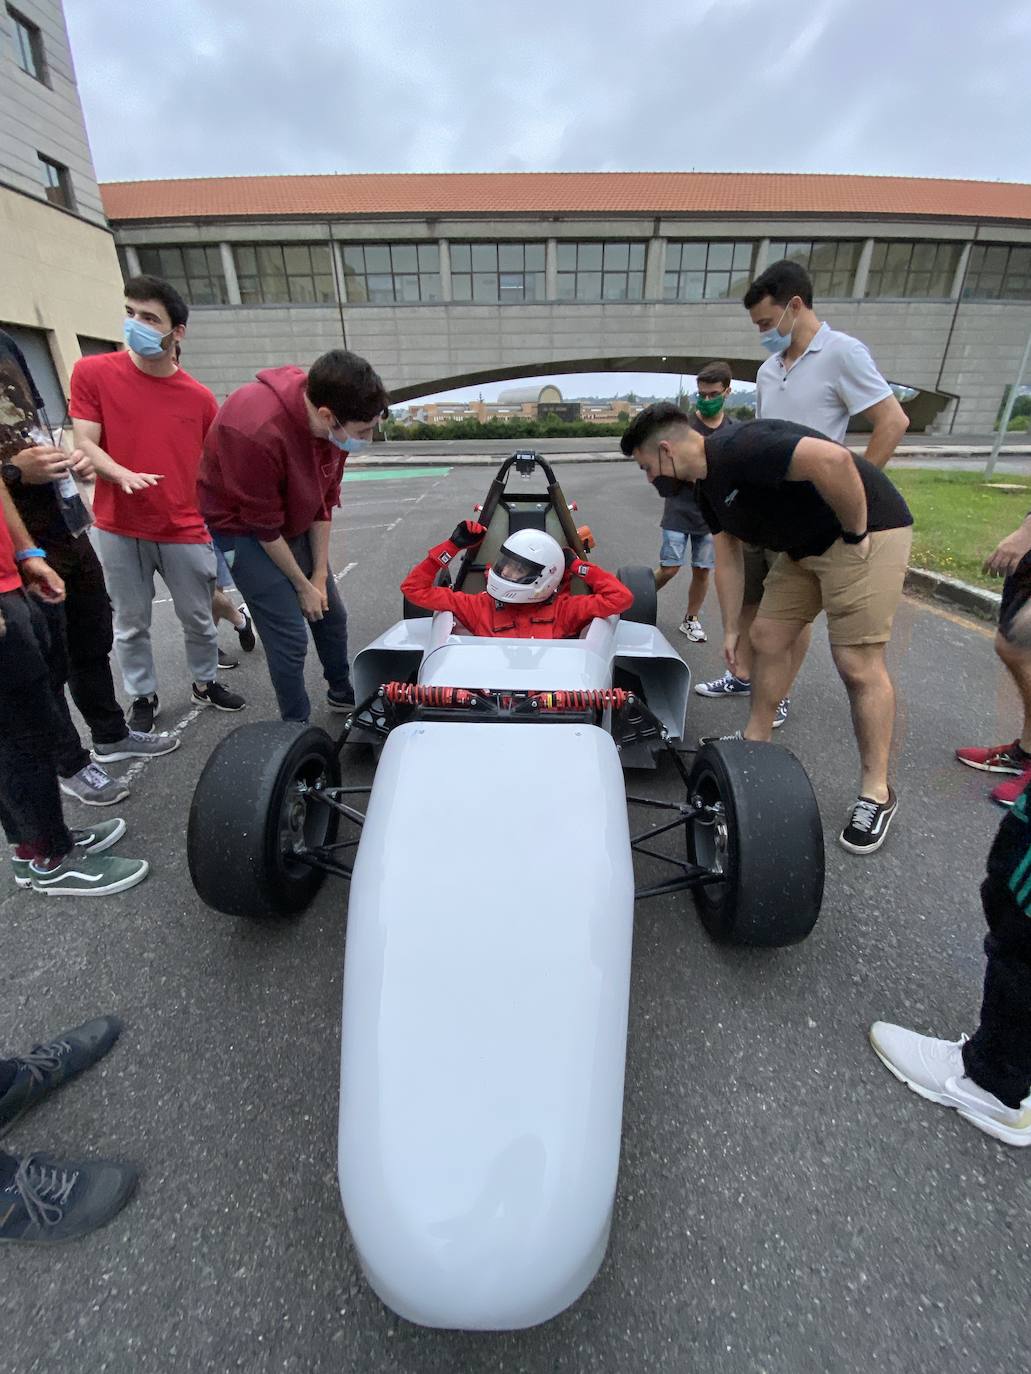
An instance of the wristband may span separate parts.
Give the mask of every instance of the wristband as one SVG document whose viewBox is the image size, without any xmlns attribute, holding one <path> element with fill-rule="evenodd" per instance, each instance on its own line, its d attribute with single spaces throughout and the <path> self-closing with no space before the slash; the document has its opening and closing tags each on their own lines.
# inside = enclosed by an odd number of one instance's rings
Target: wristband
<svg viewBox="0 0 1031 1374">
<path fill-rule="evenodd" d="M 857 545 L 863 542 L 868 536 L 870 530 L 865 530 L 861 533 L 855 533 L 844 531 L 841 536 L 843 542 L 850 545 Z"/>
<path fill-rule="evenodd" d="M 34 546 L 29 548 L 23 549 L 15 552 L 15 562 L 20 563 L 31 558 L 46 558 L 46 552 L 42 548 Z"/>
</svg>

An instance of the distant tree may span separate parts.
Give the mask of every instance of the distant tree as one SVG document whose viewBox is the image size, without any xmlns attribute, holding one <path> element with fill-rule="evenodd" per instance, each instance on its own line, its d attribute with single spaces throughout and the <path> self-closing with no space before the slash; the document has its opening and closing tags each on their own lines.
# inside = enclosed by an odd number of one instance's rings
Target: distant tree
<svg viewBox="0 0 1031 1374">
<path fill-rule="evenodd" d="M 617 419 L 620 423 L 625 424 L 629 422 L 629 412 L 622 408 L 617 414 Z"/>
</svg>

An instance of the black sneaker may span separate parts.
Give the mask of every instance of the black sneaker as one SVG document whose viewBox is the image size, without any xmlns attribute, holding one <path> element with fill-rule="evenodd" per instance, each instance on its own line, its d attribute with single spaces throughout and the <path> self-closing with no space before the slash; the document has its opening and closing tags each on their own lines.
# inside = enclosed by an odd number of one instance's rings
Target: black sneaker
<svg viewBox="0 0 1031 1374">
<path fill-rule="evenodd" d="M 851 811 L 849 820 L 839 837 L 839 841 L 844 848 L 853 853 L 863 855 L 873 853 L 883 845 L 898 804 L 897 796 L 891 788 L 886 803 L 879 803 L 872 799 L 860 796 Z"/>
<path fill-rule="evenodd" d="M 234 712 L 243 709 L 246 703 L 242 696 L 230 692 L 216 680 L 202 688 L 194 683 L 192 689 L 192 700 L 198 703 L 213 706 L 221 711 Z"/>
<path fill-rule="evenodd" d="M 354 692 L 352 686 L 343 691 L 327 690 L 327 702 L 331 710 L 339 712 L 349 712 L 354 710 L 355 704 Z"/>
<path fill-rule="evenodd" d="M 4 1134 L 14 1122 L 39 1101 L 55 1089 L 90 1067 L 107 1053 L 116 1041 L 121 1029 L 121 1021 L 113 1015 L 97 1018 L 65 1033 L 52 1042 L 35 1046 L 27 1055 L 14 1057 L 13 1062 L 17 1067 L 14 1081 L 0 1097 L 0 1135 Z"/>
<path fill-rule="evenodd" d="M 218 649 L 217 666 L 219 671 L 236 669 L 239 665 L 239 660 L 230 657 L 220 646 Z"/>
<path fill-rule="evenodd" d="M 243 652 L 253 652 L 256 643 L 256 639 L 251 616 L 245 605 L 241 605 L 238 609 L 239 613 L 244 617 L 244 625 L 235 629 Z"/>
<path fill-rule="evenodd" d="M 78 1238 L 108 1223 L 124 1206 L 137 1186 L 138 1172 L 132 1166 L 107 1160 L 59 1161 L 41 1153 L 21 1158 L 0 1154 L 0 1242 L 25 1243 L 57 1243 Z"/>
<path fill-rule="evenodd" d="M 150 733 L 153 729 L 154 722 L 159 712 L 159 700 L 156 693 L 149 696 L 141 696 L 134 699 L 129 715 L 128 722 L 129 729 L 144 734 Z"/>
</svg>

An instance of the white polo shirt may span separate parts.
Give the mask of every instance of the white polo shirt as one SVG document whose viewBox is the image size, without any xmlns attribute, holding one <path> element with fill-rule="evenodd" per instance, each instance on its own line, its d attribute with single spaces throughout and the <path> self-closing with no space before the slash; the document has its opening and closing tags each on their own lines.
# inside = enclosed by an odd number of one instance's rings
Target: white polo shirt
<svg viewBox="0 0 1031 1374">
<path fill-rule="evenodd" d="M 768 358 L 760 367 L 757 374 L 756 418 L 783 419 L 807 425 L 839 443 L 844 440 L 850 417 L 864 411 L 893 394 L 874 362 L 868 349 L 862 342 L 823 323 L 802 356 L 786 367 L 783 354 Z"/>
</svg>

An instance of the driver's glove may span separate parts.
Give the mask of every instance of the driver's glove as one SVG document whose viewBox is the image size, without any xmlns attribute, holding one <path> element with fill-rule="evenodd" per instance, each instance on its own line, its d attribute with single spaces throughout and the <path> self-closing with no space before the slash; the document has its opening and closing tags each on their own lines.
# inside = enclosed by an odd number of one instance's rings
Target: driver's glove
<svg viewBox="0 0 1031 1374">
<path fill-rule="evenodd" d="M 455 528 L 450 537 L 451 541 L 458 549 L 473 548 L 479 545 L 487 532 L 486 527 L 475 521 L 466 520 L 459 523 Z"/>
</svg>

